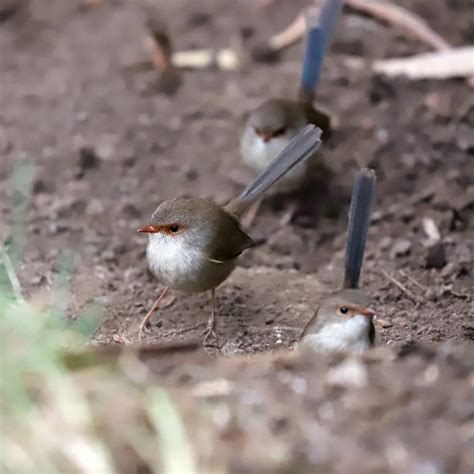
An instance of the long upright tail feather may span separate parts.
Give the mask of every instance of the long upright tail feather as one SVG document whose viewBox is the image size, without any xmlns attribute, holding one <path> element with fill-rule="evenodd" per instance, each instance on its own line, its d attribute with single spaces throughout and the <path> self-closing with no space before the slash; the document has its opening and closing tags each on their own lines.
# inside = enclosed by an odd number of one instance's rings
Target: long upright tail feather
<svg viewBox="0 0 474 474">
<path fill-rule="evenodd" d="M 282 177 L 297 165 L 313 155 L 319 149 L 321 142 L 321 130 L 310 123 L 295 136 L 287 146 L 270 164 L 266 169 L 261 172 L 249 186 L 236 198 L 229 203 L 226 207 L 229 211 L 237 215 L 241 215 L 246 209 Z"/>
<path fill-rule="evenodd" d="M 329 42 L 330 37 L 338 16 L 343 6 L 344 0 L 325 0 L 319 16 L 314 9 L 308 9 L 307 16 L 307 28 L 305 49 L 301 76 L 300 93 L 300 98 L 309 98 L 313 97 L 315 88 L 319 80 L 322 62 Z"/>
<path fill-rule="evenodd" d="M 368 230 L 370 222 L 371 209 L 375 191 L 375 183 L 376 179 L 374 170 L 362 169 L 357 176 L 355 184 L 353 189 L 350 208 L 345 263 L 345 271 L 343 285 L 344 288 L 358 288 L 360 277 Z"/>
</svg>

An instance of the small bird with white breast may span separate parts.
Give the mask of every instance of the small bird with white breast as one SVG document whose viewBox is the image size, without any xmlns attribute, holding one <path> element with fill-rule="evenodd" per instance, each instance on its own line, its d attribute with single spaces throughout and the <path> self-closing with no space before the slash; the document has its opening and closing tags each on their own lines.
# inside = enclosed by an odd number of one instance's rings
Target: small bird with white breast
<svg viewBox="0 0 474 474">
<path fill-rule="evenodd" d="M 215 305 L 214 298 L 215 288 L 227 278 L 235 267 L 239 255 L 254 244 L 252 238 L 241 228 L 239 217 L 265 192 L 283 176 L 316 152 L 320 145 L 321 130 L 309 124 L 297 135 L 252 183 L 237 197 L 224 207 L 218 205 L 207 199 L 191 198 L 177 198 L 164 201 L 153 213 L 150 224 L 140 228 L 137 232 L 150 234 L 146 254 L 149 267 L 154 276 L 166 287 L 140 324 L 140 337 L 155 310 L 170 288 L 190 293 L 211 291 L 212 312 L 208 324 L 206 338 L 215 332 Z"/>
<path fill-rule="evenodd" d="M 285 147 L 301 128 L 310 123 L 322 129 L 324 139 L 330 130 L 330 119 L 328 115 L 314 107 L 315 88 L 319 79 L 322 61 L 328 44 L 329 39 L 344 0 L 326 0 L 319 15 L 313 9 L 309 9 L 307 16 L 307 29 L 305 49 L 300 85 L 297 100 L 273 98 L 265 101 L 256 109 L 251 112 L 247 120 L 241 139 L 241 151 L 242 161 L 249 167 L 260 173 Z M 278 186 L 279 190 L 285 192 L 298 190 L 311 173 L 311 165 L 313 160 L 306 160 L 283 178 Z"/>
<path fill-rule="evenodd" d="M 375 187 L 375 175 L 372 170 L 364 169 L 359 172 L 353 191 L 349 219 L 345 264 L 345 271 L 343 289 L 334 293 L 322 301 L 316 312 L 303 331 L 299 345 L 320 352 L 338 351 L 356 353 L 360 353 L 374 345 L 375 341 L 375 328 L 373 323 L 374 311 L 369 306 L 369 300 L 366 294 L 359 289 L 359 282 L 370 218 L 371 210 Z"/>
</svg>

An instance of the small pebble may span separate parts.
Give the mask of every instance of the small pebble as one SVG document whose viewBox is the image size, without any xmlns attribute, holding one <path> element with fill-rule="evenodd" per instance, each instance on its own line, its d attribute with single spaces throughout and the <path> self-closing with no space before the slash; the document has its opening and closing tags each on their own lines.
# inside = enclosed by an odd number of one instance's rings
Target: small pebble
<svg viewBox="0 0 474 474">
<path fill-rule="evenodd" d="M 383 328 L 387 328 L 392 327 L 392 323 L 386 320 L 382 319 L 376 319 L 375 321 L 377 325 L 378 325 Z"/>
<path fill-rule="evenodd" d="M 391 247 L 392 243 L 392 238 L 388 237 L 383 237 L 379 244 L 379 247 L 382 252 L 383 251 L 387 250 Z"/>
<path fill-rule="evenodd" d="M 392 248 L 390 253 L 390 257 L 393 259 L 395 258 L 409 255 L 411 251 L 412 245 L 411 241 L 410 241 L 406 239 L 400 239 L 395 242 L 395 243 Z"/>
</svg>

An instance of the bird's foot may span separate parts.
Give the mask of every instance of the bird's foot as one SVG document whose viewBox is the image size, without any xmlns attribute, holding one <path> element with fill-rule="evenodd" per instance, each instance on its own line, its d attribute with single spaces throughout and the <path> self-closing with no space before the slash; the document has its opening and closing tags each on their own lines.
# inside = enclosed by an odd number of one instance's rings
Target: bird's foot
<svg viewBox="0 0 474 474">
<path fill-rule="evenodd" d="M 211 337 L 217 338 L 217 336 L 215 328 L 215 322 L 211 319 L 208 323 L 207 327 L 203 333 L 204 339 L 204 345 L 206 345 L 208 341 Z"/>
<path fill-rule="evenodd" d="M 145 317 L 140 324 L 138 331 L 138 339 L 141 341 L 143 338 L 145 334 L 149 332 L 149 322 Z"/>
</svg>

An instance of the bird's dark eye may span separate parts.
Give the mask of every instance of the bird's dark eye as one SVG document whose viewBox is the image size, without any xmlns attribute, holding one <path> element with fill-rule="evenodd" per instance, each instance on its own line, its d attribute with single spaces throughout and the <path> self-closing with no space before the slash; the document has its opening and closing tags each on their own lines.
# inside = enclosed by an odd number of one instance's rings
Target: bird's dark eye
<svg viewBox="0 0 474 474">
<path fill-rule="evenodd" d="M 273 135 L 275 137 L 280 136 L 285 134 L 286 130 L 283 126 L 282 128 L 279 129 L 274 132 Z"/>
<path fill-rule="evenodd" d="M 179 230 L 179 225 L 175 224 L 169 226 L 169 231 L 172 233 L 177 233 Z"/>
<path fill-rule="evenodd" d="M 349 310 L 346 306 L 341 306 L 339 310 L 341 314 L 347 314 Z"/>
</svg>

